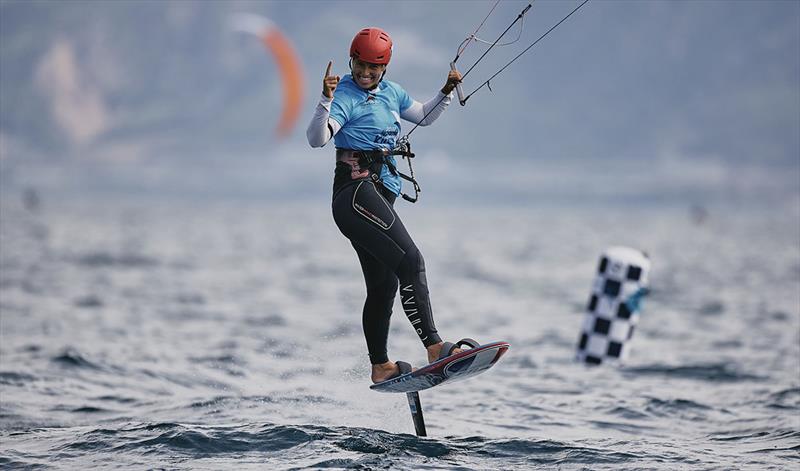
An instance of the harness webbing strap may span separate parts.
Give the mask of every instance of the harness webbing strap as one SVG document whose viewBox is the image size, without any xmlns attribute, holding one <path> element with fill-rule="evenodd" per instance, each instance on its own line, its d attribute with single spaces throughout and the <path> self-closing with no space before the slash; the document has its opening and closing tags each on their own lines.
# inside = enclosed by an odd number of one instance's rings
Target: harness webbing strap
<svg viewBox="0 0 800 471">
<path fill-rule="evenodd" d="M 400 194 L 405 200 L 414 203 L 419 199 L 419 195 L 421 188 L 414 176 L 413 167 L 410 160 L 416 155 L 409 150 L 394 149 L 396 150 L 381 149 L 370 151 L 353 151 L 353 155 L 359 158 L 359 165 L 363 168 L 369 167 L 374 163 L 378 163 L 386 166 L 392 174 L 412 183 L 416 195 L 412 197 L 404 193 Z M 411 175 L 410 176 L 399 171 L 393 163 L 384 157 L 391 155 L 398 155 L 407 159 Z M 380 181 L 380 172 L 377 172 L 378 177 L 375 181 Z"/>
</svg>

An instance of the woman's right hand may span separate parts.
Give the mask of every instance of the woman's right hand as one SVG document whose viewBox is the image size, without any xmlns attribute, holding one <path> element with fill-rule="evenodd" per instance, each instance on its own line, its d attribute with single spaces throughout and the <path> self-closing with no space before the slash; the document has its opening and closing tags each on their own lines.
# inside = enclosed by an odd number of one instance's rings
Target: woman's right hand
<svg viewBox="0 0 800 471">
<path fill-rule="evenodd" d="M 323 95 L 329 98 L 333 99 L 333 94 L 339 82 L 340 78 L 339 76 L 331 76 L 332 61 L 329 61 L 325 74 L 323 81 Z"/>
</svg>

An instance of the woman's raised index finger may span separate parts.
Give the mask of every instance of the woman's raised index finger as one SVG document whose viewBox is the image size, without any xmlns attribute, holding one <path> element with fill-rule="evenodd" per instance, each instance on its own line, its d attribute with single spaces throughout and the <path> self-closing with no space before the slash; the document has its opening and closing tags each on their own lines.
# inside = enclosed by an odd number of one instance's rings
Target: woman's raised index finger
<svg viewBox="0 0 800 471">
<path fill-rule="evenodd" d="M 331 73 L 332 63 L 332 61 L 329 61 L 325 74 L 325 77 L 329 77 Z"/>
</svg>

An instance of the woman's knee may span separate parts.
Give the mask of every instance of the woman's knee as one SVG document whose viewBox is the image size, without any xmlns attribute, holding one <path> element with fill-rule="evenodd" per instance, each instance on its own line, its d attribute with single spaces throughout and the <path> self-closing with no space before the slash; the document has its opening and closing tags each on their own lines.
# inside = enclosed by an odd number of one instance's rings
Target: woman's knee
<svg viewBox="0 0 800 471">
<path fill-rule="evenodd" d="M 411 249 L 407 250 L 399 264 L 396 273 L 401 280 L 417 276 L 418 273 L 425 273 L 425 268 L 424 259 L 421 253 L 416 246 L 412 246 Z"/>
<path fill-rule="evenodd" d="M 386 299 L 390 303 L 394 300 L 395 294 L 398 290 L 399 284 L 397 277 L 390 273 L 384 279 L 377 283 L 373 282 L 368 284 L 367 289 L 367 298 L 374 299 Z"/>
</svg>

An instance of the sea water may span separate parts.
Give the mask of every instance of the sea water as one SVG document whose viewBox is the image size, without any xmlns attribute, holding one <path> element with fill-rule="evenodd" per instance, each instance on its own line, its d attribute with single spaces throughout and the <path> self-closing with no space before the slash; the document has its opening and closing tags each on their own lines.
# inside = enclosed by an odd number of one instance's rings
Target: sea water
<svg viewBox="0 0 800 471">
<path fill-rule="evenodd" d="M 286 205 L 275 203 L 140 201 L 46 201 L 26 209 L 14 198 L 4 198 L 0 212 L 0 466 L 32 469 L 293 469 L 316 468 L 397 469 L 796 469 L 800 464 L 800 217 L 797 204 L 748 210 L 709 208 L 698 218 L 685 207 L 553 206 L 452 208 L 398 203 L 400 214 L 424 255 L 436 324 L 445 340 L 510 341 L 512 349 L 494 369 L 468 381 L 421 392 L 429 438 L 416 438 L 405 396 L 369 391 L 369 366 L 360 321 L 365 288 L 355 254 L 332 222 L 328 200 Z M 652 259 L 651 287 L 626 365 L 589 367 L 573 361 L 599 253 L 610 245 L 625 245 L 647 251 Z M 424 350 L 397 304 L 388 343 L 391 358 L 424 365 Z"/>
</svg>

